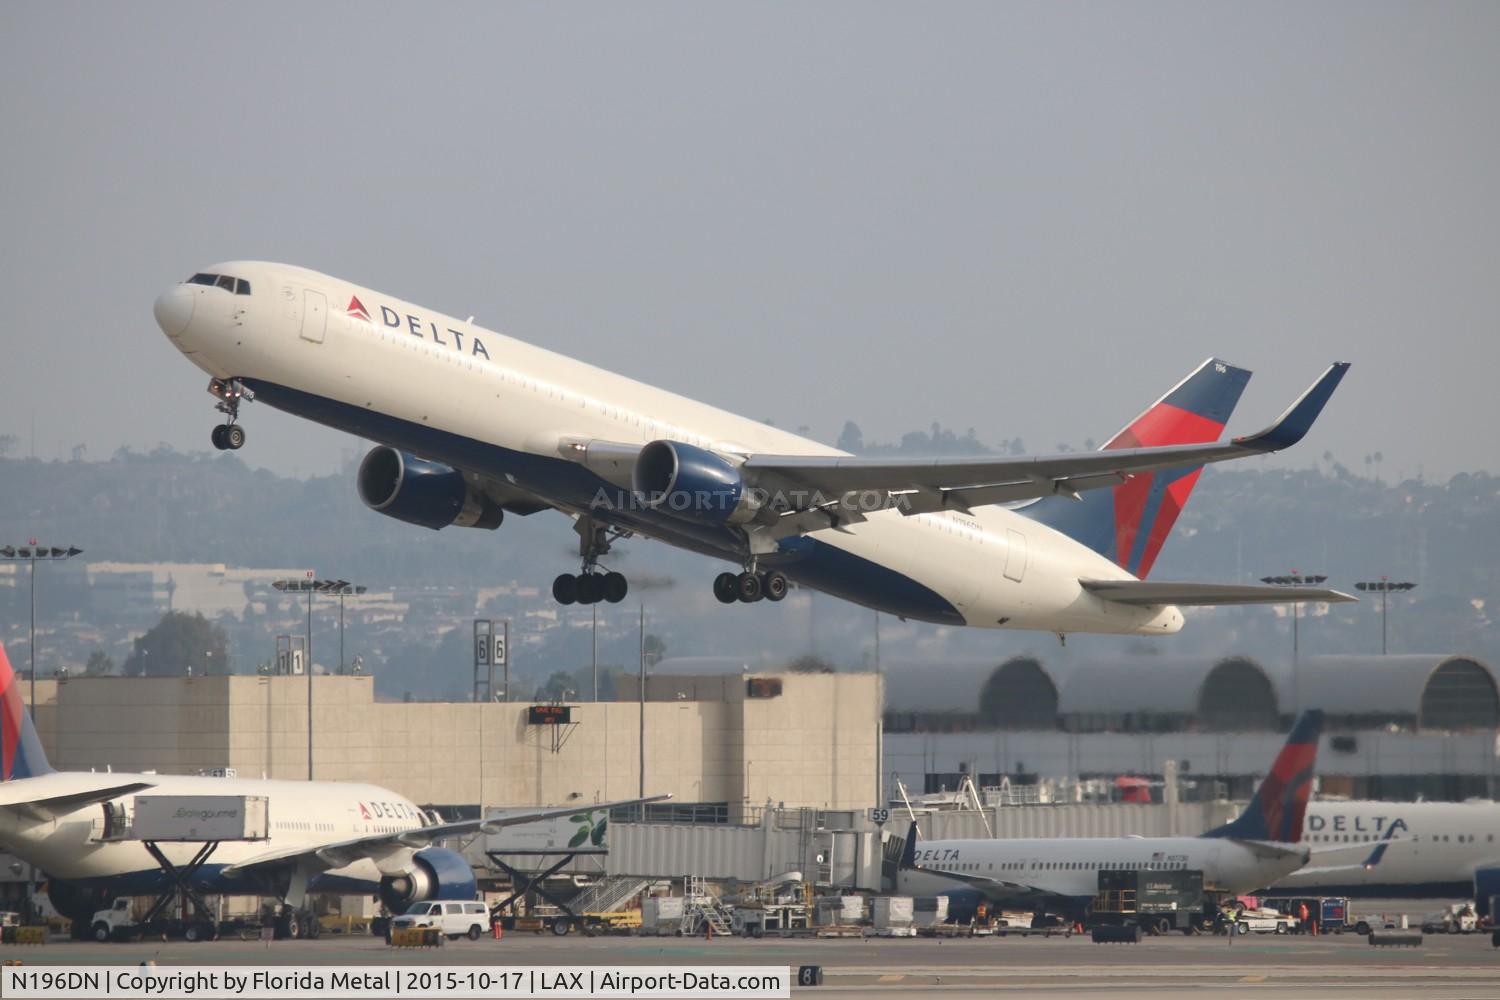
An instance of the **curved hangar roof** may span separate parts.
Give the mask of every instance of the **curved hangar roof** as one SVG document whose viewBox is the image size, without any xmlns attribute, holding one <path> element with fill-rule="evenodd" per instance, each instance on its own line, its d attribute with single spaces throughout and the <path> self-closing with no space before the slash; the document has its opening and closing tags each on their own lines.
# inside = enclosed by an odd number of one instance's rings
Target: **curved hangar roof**
<svg viewBox="0 0 1500 1000">
<path fill-rule="evenodd" d="M 1160 731 L 1178 728 L 1191 720 L 1201 728 L 1216 729 L 1276 728 L 1279 714 L 1276 684 L 1259 663 L 1244 657 L 1229 657 L 1217 660 L 1180 658 L 1138 658 L 1122 661 L 1084 661 L 1071 669 L 1059 695 L 1058 711 L 1075 730 L 1102 727 Z"/>
<path fill-rule="evenodd" d="M 1276 729 L 1296 705 L 1323 708 L 1338 727 L 1413 725 L 1420 729 L 1455 730 L 1500 727 L 1500 687 L 1491 668 L 1474 658 L 1431 654 L 1395 656 L 1322 656 L 1301 658 L 1295 690 L 1290 662 L 1266 665 L 1248 657 L 1233 656 L 1216 659 L 1139 657 L 1080 661 L 1062 669 L 1038 657 L 1016 656 L 1002 663 L 902 664 L 887 671 L 887 709 L 894 712 L 949 711 L 979 714 L 982 724 L 1002 729 L 1051 729 L 1058 723 L 1071 730 L 1169 731 L 1189 727 L 1208 730 Z"/>
<path fill-rule="evenodd" d="M 1411 655 L 1366 657 L 1341 655 L 1312 657 L 1301 660 L 1298 682 L 1301 705 L 1323 707 L 1332 716 L 1377 723 L 1415 718 L 1418 729 L 1453 729 L 1494 728 L 1500 724 L 1500 692 L 1492 669 L 1476 659 L 1462 656 Z"/>
</svg>

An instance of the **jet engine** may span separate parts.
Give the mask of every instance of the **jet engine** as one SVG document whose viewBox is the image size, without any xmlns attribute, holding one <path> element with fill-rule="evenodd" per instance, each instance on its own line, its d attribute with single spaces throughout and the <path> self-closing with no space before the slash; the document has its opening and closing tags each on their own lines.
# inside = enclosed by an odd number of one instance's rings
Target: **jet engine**
<svg viewBox="0 0 1500 1000">
<path fill-rule="evenodd" d="M 430 847 L 417 852 L 413 857 L 411 868 L 404 874 L 382 877 L 379 892 L 380 900 L 390 912 L 397 914 L 404 912 L 412 903 L 432 899 L 473 900 L 477 894 L 477 884 L 473 871 L 461 855 L 444 848 Z"/>
<path fill-rule="evenodd" d="M 648 442 L 640 451 L 632 472 L 632 487 L 640 502 L 650 508 L 676 517 L 715 524 L 744 523 L 753 519 L 761 506 L 759 495 L 746 487 L 739 469 L 718 454 L 689 444 L 668 440 Z"/>
<path fill-rule="evenodd" d="M 96 912 L 108 908 L 113 897 L 108 887 L 49 878 L 46 884 L 47 896 L 53 908 L 73 922 L 75 927 L 80 927 L 87 931 Z"/>
<path fill-rule="evenodd" d="M 503 510 L 472 485 L 461 472 L 443 464 L 422 459 L 409 453 L 385 446 L 377 446 L 364 457 L 357 474 L 357 487 L 362 501 L 373 510 L 402 521 L 436 530 L 451 525 L 489 529 L 496 529 L 503 521 Z"/>
</svg>

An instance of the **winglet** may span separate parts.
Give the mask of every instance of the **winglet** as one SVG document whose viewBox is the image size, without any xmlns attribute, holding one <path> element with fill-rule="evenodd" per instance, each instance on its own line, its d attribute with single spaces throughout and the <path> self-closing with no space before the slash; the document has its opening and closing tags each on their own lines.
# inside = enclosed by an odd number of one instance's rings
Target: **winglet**
<svg viewBox="0 0 1500 1000">
<path fill-rule="evenodd" d="M 1349 368 L 1349 363 L 1341 362 L 1332 364 L 1315 383 L 1287 409 L 1275 423 L 1256 434 L 1234 439 L 1233 444 L 1255 451 L 1272 452 L 1290 447 L 1301 441 L 1321 412 Z"/>
</svg>

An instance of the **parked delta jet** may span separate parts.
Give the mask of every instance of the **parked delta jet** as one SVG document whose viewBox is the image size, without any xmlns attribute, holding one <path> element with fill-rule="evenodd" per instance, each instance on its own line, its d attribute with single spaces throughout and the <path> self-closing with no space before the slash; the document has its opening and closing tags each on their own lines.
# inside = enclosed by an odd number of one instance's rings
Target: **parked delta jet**
<svg viewBox="0 0 1500 1000">
<path fill-rule="evenodd" d="M 789 580 L 904 618 L 954 625 L 1133 634 L 1174 634 L 1184 622 L 1178 606 L 1354 599 L 1323 589 L 1144 581 L 1205 463 L 1279 451 L 1302 440 L 1348 367 L 1335 364 L 1272 425 L 1259 433 L 1216 443 L 1251 373 L 1214 359 L 1205 362 L 1096 452 L 1020 458 L 863 459 L 324 274 L 280 263 L 236 262 L 213 266 L 164 292 L 155 303 L 155 318 L 174 346 L 212 377 L 208 387 L 227 419 L 211 436 L 220 449 L 244 445 L 240 405 L 253 399 L 378 443 L 360 465 L 357 486 L 365 503 L 380 513 L 434 530 L 451 525 L 495 529 L 504 517 L 554 509 L 571 516 L 580 539 L 582 573 L 557 576 L 552 594 L 562 604 L 623 600 L 628 581 L 599 564 L 616 539 L 637 534 L 731 562 L 743 570 L 718 575 L 713 592 L 725 603 L 783 599 Z"/>
<path fill-rule="evenodd" d="M 187 796 L 263 796 L 268 799 L 269 838 L 262 841 L 222 842 L 189 883 L 198 893 L 274 895 L 286 904 L 277 928 L 282 937 L 316 932 L 318 924 L 303 907 L 308 892 L 377 893 L 390 910 L 401 913 L 409 903 L 427 899 L 475 899 L 477 886 L 472 870 L 460 854 L 433 844 L 441 839 L 574 814 L 579 806 L 441 823 L 404 797 L 379 786 L 344 782 L 259 780 L 197 776 L 54 771 L 47 762 L 4 648 L 0 648 L 0 847 L 48 874 L 48 896 L 56 909 L 86 930 L 93 915 L 116 896 L 161 892 L 174 883 L 130 831 L 136 794 Z M 186 867 L 201 845 L 194 843 L 161 843 L 158 848 L 175 867 Z M 669 797 L 590 805 L 597 810 Z"/>
<path fill-rule="evenodd" d="M 1492 897 L 1500 896 L 1500 804 L 1493 801 L 1443 802 L 1325 801 L 1310 804 L 1303 838 L 1315 845 L 1361 844 L 1371 851 L 1368 864 L 1358 867 L 1306 867 L 1275 882 L 1271 892 L 1382 898 L 1474 898 L 1480 916 L 1488 914 Z"/>
<path fill-rule="evenodd" d="M 1028 908 L 1082 918 L 1096 895 L 1099 870 L 1201 870 L 1205 888 L 1232 894 L 1245 892 L 1275 882 L 1304 866 L 1315 853 L 1352 852 L 1362 858 L 1370 854 L 1369 846 L 1307 844 L 1303 831 L 1323 719 L 1322 711 L 1310 710 L 1302 713 L 1270 770 L 1243 813 L 1232 822 L 1196 837 L 1049 838 L 977 839 L 917 842 L 917 824 L 912 823 L 898 869 L 897 890 L 907 895 L 949 895 L 950 913 L 969 914 L 983 900 L 1014 909 Z"/>
</svg>

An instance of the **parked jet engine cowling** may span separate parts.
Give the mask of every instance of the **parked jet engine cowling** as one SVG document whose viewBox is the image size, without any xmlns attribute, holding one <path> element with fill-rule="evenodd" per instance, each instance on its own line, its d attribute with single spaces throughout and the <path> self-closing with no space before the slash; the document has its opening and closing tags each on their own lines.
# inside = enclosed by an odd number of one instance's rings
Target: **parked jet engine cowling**
<svg viewBox="0 0 1500 1000">
<path fill-rule="evenodd" d="M 433 899 L 474 900 L 477 894 L 477 883 L 472 869 L 462 856 L 445 848 L 430 847 L 414 853 L 410 870 L 400 875 L 381 878 L 379 894 L 382 902 L 391 913 L 403 913 L 412 903 Z"/>
</svg>

